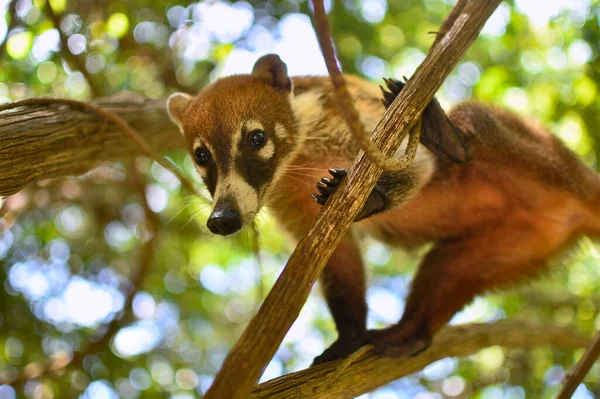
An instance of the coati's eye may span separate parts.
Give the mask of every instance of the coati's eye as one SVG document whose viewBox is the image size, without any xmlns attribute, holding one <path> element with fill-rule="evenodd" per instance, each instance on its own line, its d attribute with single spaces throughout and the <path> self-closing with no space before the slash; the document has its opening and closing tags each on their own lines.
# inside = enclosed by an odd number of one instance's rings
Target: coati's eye
<svg viewBox="0 0 600 399">
<path fill-rule="evenodd" d="M 195 153 L 195 159 L 198 165 L 202 165 L 208 162 L 208 152 L 203 148 L 198 147 L 200 148 L 196 148 Z"/>
<path fill-rule="evenodd" d="M 261 130 L 255 130 L 250 133 L 250 146 L 254 148 L 258 148 L 262 146 L 265 142 L 265 135 L 263 131 Z"/>
</svg>

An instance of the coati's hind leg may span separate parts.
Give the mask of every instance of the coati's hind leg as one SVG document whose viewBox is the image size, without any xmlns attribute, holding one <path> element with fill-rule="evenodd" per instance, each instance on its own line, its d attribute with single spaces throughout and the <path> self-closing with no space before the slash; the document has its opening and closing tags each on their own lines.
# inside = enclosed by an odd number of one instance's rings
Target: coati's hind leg
<svg viewBox="0 0 600 399">
<path fill-rule="evenodd" d="M 376 349 L 386 355 L 397 357 L 415 355 L 429 346 L 434 335 L 459 311 L 476 297 L 491 289 L 502 288 L 523 278 L 535 275 L 545 263 L 547 259 L 558 251 L 559 247 L 548 243 L 540 232 L 514 226 L 492 226 L 486 231 L 479 232 L 476 237 L 471 237 L 441 241 L 426 255 L 415 277 L 407 300 L 405 312 L 399 323 L 386 329 L 370 331 L 370 338 Z"/>
<path fill-rule="evenodd" d="M 347 356 L 369 342 L 366 328 L 367 306 L 365 298 L 366 292 L 366 287 L 363 262 L 357 245 L 351 236 L 346 236 L 340 243 L 329 260 L 320 278 L 321 285 L 338 332 L 338 339 L 318 357 L 314 359 L 313 365 L 319 364 Z"/>
<path fill-rule="evenodd" d="M 463 133 L 453 125 L 440 105 L 436 98 L 433 98 L 423 112 L 420 140 L 426 147 L 437 155 L 455 162 L 468 162 L 472 157 L 471 150 Z M 384 79 L 389 92 L 381 88 L 384 96 L 383 103 L 387 108 L 393 101 L 401 91 L 406 84 L 402 82 L 394 79 Z"/>
</svg>

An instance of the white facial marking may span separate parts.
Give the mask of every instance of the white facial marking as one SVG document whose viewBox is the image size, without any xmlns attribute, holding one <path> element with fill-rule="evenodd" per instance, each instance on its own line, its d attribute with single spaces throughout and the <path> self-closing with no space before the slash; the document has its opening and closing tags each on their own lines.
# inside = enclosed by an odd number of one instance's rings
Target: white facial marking
<svg viewBox="0 0 600 399">
<path fill-rule="evenodd" d="M 275 151 L 275 147 L 272 141 L 267 141 L 267 143 L 261 148 L 259 150 L 257 154 L 260 159 L 264 161 L 270 160 L 274 155 Z"/>
<path fill-rule="evenodd" d="M 275 134 L 277 138 L 282 139 L 288 136 L 288 133 L 284 126 L 280 123 L 276 123 L 275 128 Z"/>
<path fill-rule="evenodd" d="M 195 167 L 197 171 L 197 172 L 201 178 L 206 179 L 207 175 L 207 169 L 204 167 L 200 167 L 194 160 Z"/>
<path fill-rule="evenodd" d="M 264 132 L 264 128 L 263 126 L 260 122 L 253 120 L 247 120 L 245 123 L 247 133 L 253 130 L 263 130 Z"/>
<path fill-rule="evenodd" d="M 228 198 L 234 202 L 238 209 L 242 218 L 243 224 L 251 223 L 258 212 L 258 192 L 244 180 L 234 169 L 230 169 L 230 173 L 226 176 L 218 181 L 215 194 L 214 203 L 218 203 L 219 199 L 223 197 Z"/>
</svg>

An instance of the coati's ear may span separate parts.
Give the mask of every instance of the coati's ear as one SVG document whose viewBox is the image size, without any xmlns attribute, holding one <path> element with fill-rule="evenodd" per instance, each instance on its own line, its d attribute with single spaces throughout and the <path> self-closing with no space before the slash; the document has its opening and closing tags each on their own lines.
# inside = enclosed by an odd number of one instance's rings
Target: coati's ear
<svg viewBox="0 0 600 399">
<path fill-rule="evenodd" d="M 288 92 L 291 92 L 292 86 L 291 81 L 287 73 L 287 66 L 277 54 L 268 54 L 258 59 L 253 68 L 252 75 L 259 77 L 263 79 L 275 88 L 281 90 Z"/>
<path fill-rule="evenodd" d="M 170 95 L 167 101 L 167 109 L 170 119 L 182 130 L 182 116 L 184 111 L 189 104 L 192 98 L 189 94 L 178 92 Z"/>
</svg>

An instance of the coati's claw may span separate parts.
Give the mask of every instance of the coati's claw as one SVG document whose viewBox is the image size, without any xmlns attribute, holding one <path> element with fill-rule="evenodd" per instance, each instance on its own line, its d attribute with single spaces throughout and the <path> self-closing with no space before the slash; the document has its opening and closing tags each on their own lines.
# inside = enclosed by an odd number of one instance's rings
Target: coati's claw
<svg viewBox="0 0 600 399">
<path fill-rule="evenodd" d="M 317 194 L 311 194 L 311 198 L 320 205 L 324 205 L 329 197 L 334 193 L 342 179 L 346 176 L 347 173 L 345 169 L 337 168 L 332 168 L 328 170 L 333 178 L 324 177 L 315 185 L 319 193 Z"/>
<path fill-rule="evenodd" d="M 324 205 L 327 199 L 327 197 L 322 195 L 316 194 L 314 194 L 314 193 L 310 195 L 313 200 L 318 204 L 322 206 Z"/>
<path fill-rule="evenodd" d="M 330 168 L 328 171 L 332 176 L 341 180 L 341 179 L 347 175 L 347 171 L 345 169 L 339 168 Z"/>
<path fill-rule="evenodd" d="M 386 85 L 391 92 L 396 96 L 400 93 L 403 88 L 404 88 L 405 84 L 404 82 L 394 79 L 383 78 L 386 84 Z"/>
<path fill-rule="evenodd" d="M 389 107 L 394 100 L 404 87 L 405 83 L 395 79 L 383 78 L 384 81 L 389 91 L 385 89 L 380 85 L 380 88 L 384 97 L 382 100 L 383 103 L 386 108 Z"/>
</svg>

